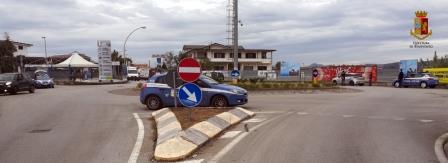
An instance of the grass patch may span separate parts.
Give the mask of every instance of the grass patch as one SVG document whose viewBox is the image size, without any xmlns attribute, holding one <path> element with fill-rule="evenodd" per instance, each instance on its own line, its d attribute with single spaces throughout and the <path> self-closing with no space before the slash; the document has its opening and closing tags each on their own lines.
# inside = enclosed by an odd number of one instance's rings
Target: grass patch
<svg viewBox="0 0 448 163">
<path fill-rule="evenodd" d="M 206 120 L 214 116 L 227 111 L 231 110 L 233 108 L 202 108 L 197 108 L 192 109 L 184 108 L 171 108 L 172 113 L 173 112 L 180 123 L 183 130 L 187 129 L 195 124 Z M 191 114 L 191 121 L 190 118 L 190 112 Z"/>
</svg>

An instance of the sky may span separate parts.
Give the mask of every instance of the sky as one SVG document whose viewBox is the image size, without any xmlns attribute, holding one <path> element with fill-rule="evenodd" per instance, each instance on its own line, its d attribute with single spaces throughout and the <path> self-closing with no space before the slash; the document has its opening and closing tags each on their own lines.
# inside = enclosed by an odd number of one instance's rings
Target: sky
<svg viewBox="0 0 448 163">
<path fill-rule="evenodd" d="M 339 64 L 390 63 L 405 59 L 431 58 L 436 50 L 441 55 L 448 54 L 448 1 L 443 0 L 286 0 L 239 0 L 239 17 L 243 25 L 239 31 L 239 43 L 246 48 L 255 48 L 276 49 L 273 60 L 309 64 L 313 63 L 330 64 Z M 227 21 L 226 7 L 229 0 L 80 0 L 0 0 L 0 31 L 9 33 L 12 40 L 20 42 L 30 43 L 34 45 L 28 52 L 33 56 L 44 56 L 44 44 L 42 36 L 47 37 L 47 50 L 49 55 L 64 54 L 79 50 L 97 60 L 97 40 L 111 40 L 113 49 L 122 52 L 124 39 L 133 29 L 143 26 L 148 28 L 134 32 L 127 43 L 126 52 L 136 63 L 147 63 L 152 54 L 159 54 L 171 51 L 177 52 L 186 44 L 227 43 L 226 25 Z M 416 10 L 424 10 L 428 12 L 429 21 L 433 34 L 428 40 L 435 46 L 431 49 L 414 49 L 408 48 L 414 40 L 410 35 Z"/>
</svg>

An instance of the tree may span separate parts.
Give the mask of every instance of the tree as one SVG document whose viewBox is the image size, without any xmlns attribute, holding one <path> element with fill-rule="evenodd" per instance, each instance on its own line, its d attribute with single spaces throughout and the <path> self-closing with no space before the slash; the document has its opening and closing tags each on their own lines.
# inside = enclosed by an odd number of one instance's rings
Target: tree
<svg viewBox="0 0 448 163">
<path fill-rule="evenodd" d="M 276 70 L 280 70 L 281 68 L 281 61 L 277 61 L 279 62 L 276 62 L 275 67 Z"/>
<path fill-rule="evenodd" d="M 17 60 L 15 56 L 14 58 L 14 52 L 18 51 L 17 50 L 16 48 L 10 40 L 8 33 L 5 33 L 5 41 L 0 41 L 0 73 L 10 72 L 14 72 L 16 70 L 17 64 Z"/>
<path fill-rule="evenodd" d="M 202 58 L 201 60 L 200 58 L 200 63 L 202 70 L 212 70 L 214 67 L 214 63 L 212 62 L 207 58 Z"/>
</svg>

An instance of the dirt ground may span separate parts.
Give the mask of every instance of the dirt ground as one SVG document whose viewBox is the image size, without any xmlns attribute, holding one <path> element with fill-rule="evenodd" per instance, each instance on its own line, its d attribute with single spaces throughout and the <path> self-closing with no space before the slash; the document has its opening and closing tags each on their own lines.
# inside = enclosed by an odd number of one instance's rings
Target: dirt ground
<svg viewBox="0 0 448 163">
<path fill-rule="evenodd" d="M 192 109 L 184 108 L 176 108 L 178 109 L 171 108 L 172 112 L 174 113 L 176 117 L 179 121 L 181 125 L 182 129 L 186 129 L 192 126 L 197 123 L 204 121 L 211 117 L 230 110 L 233 108 L 196 108 Z M 191 121 L 190 118 L 190 112 L 191 114 Z"/>
</svg>

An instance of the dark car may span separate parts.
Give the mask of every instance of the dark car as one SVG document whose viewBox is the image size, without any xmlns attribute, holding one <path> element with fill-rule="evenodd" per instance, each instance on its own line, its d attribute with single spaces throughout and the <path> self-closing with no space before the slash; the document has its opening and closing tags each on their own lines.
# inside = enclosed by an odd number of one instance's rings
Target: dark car
<svg viewBox="0 0 448 163">
<path fill-rule="evenodd" d="M 16 94 L 21 91 L 29 91 L 30 93 L 34 93 L 35 89 L 35 87 L 33 79 L 28 76 L 28 75 L 20 73 L 3 73 L 5 74 L 0 74 L 0 90 L 3 94 L 4 93 Z"/>
<path fill-rule="evenodd" d="M 44 74 L 39 74 L 41 75 L 36 75 L 35 80 L 35 84 L 37 88 L 54 88 L 54 83 L 53 79 L 48 76 L 50 75 Z"/>
</svg>

